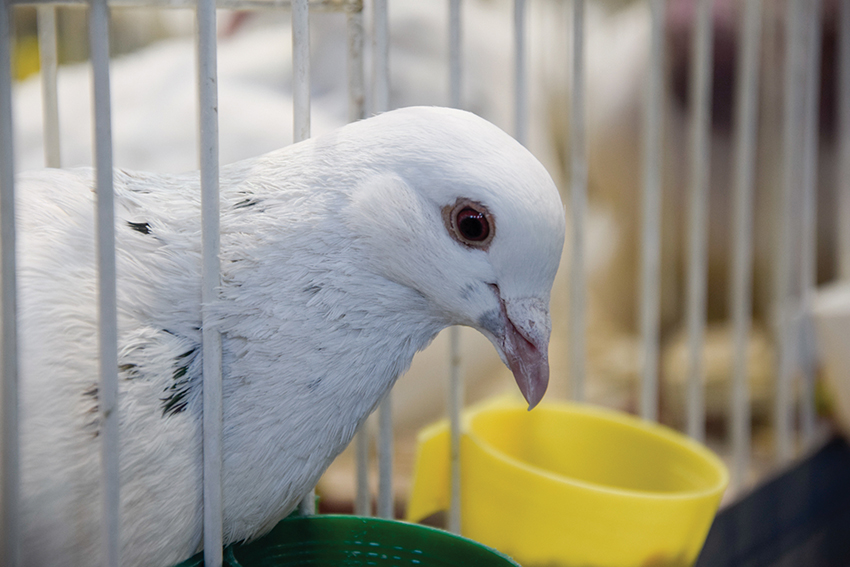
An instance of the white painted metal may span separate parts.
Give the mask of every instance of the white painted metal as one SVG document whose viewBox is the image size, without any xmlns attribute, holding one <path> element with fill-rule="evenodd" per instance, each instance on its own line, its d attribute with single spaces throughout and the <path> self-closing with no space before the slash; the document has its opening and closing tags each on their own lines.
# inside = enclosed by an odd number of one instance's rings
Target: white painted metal
<svg viewBox="0 0 850 567">
<path fill-rule="evenodd" d="M 39 6 L 37 11 L 39 52 L 40 56 L 41 76 L 43 100 L 45 163 L 47 167 L 56 168 L 61 167 L 61 157 L 59 135 L 59 123 L 57 81 L 58 58 L 57 53 L 57 39 L 56 8 L 52 6 Z"/>
<path fill-rule="evenodd" d="M 816 364 L 812 331 L 809 324 L 813 298 L 815 291 L 817 268 L 817 239 L 816 226 L 818 149 L 819 131 L 821 48 L 821 0 L 810 0 L 805 5 L 804 19 L 806 80 L 804 86 L 804 116 L 801 189 L 802 195 L 800 244 L 801 248 L 801 261 L 796 271 L 799 278 L 800 294 L 798 319 L 799 367 L 801 372 L 800 425 L 801 440 L 804 447 L 810 446 L 814 440 L 815 430 L 815 380 Z"/>
<path fill-rule="evenodd" d="M 293 0 L 292 9 L 293 74 L 293 118 L 294 130 L 293 139 L 295 143 L 308 139 L 310 135 L 310 45 L 309 22 L 309 8 L 307 0 Z M 315 490 L 311 489 L 299 503 L 299 512 L 303 515 L 312 515 L 316 513 Z"/>
<path fill-rule="evenodd" d="M 449 35 L 449 103 L 451 107 L 458 108 L 462 108 L 462 102 L 461 98 L 462 88 L 462 31 L 461 8 L 461 0 L 449 0 L 449 19 L 448 23 Z"/>
<path fill-rule="evenodd" d="M 514 0 L 514 86 L 515 90 L 514 113 L 514 136 L 521 144 L 526 145 L 527 141 L 528 120 L 526 54 L 526 28 L 525 21 L 526 17 L 525 0 Z"/>
<path fill-rule="evenodd" d="M 298 142 L 310 138 L 310 55 L 309 12 L 307 0 L 293 0 L 292 7 L 293 74 L 294 132 L 294 141 Z"/>
<path fill-rule="evenodd" d="M 777 260 L 777 295 L 779 346 L 775 411 L 776 457 L 779 464 L 787 463 L 794 455 L 793 421 L 794 417 L 793 392 L 793 379 L 796 368 L 797 335 L 795 325 L 797 306 L 793 301 L 792 284 L 794 265 L 794 245 L 797 241 L 793 233 L 796 200 L 800 179 L 800 163 L 801 147 L 799 142 L 804 116 L 804 86 L 806 82 L 806 61 L 804 55 L 805 30 L 802 24 L 803 0 L 788 0 L 786 19 L 786 59 L 784 92 L 783 145 L 783 175 L 779 237 L 779 254 Z"/>
<path fill-rule="evenodd" d="M 380 405 L 378 414 L 379 436 L 378 448 L 379 464 L 379 489 L 377 505 L 377 516 L 383 518 L 394 518 L 393 479 L 393 450 L 392 395 L 389 391 Z"/>
<path fill-rule="evenodd" d="M 203 438 L 204 546 L 205 567 L 219 567 L 222 563 L 223 527 L 222 478 L 223 415 L 222 384 L 222 346 L 220 332 L 212 323 L 205 306 L 215 302 L 220 281 L 220 269 L 219 252 L 220 248 L 219 221 L 220 208 L 219 187 L 219 154 L 217 70 L 216 15 L 213 0 L 199 0 L 197 6 L 197 49 L 200 131 L 199 152 L 201 183 L 202 247 L 202 313 L 203 369 Z"/>
<path fill-rule="evenodd" d="M 348 36 L 348 74 L 349 108 L 349 121 L 355 121 L 364 118 L 366 114 L 365 103 L 364 64 L 364 37 L 363 6 L 361 2 L 356 5 L 350 6 L 346 13 Z"/>
<path fill-rule="evenodd" d="M 584 17 L 585 4 L 584 0 L 573 0 L 573 35 L 572 90 L 570 121 L 571 175 L 571 202 L 572 248 L 570 270 L 570 373 L 573 399 L 580 401 L 585 399 L 586 350 L 586 277 L 584 252 L 586 227 L 588 170 L 586 151 L 586 109 Z"/>
<path fill-rule="evenodd" d="M 372 110 L 375 114 L 389 110 L 389 29 L 387 0 L 375 0 L 372 7 L 373 11 L 373 77 Z M 392 419 L 392 393 L 388 392 L 378 409 L 379 432 L 378 437 L 378 447 L 379 489 L 377 507 L 377 516 L 391 519 L 394 515 L 393 488 L 393 442 Z"/>
<path fill-rule="evenodd" d="M 389 109 L 389 29 L 387 0 L 374 0 L 372 8 L 373 12 L 373 78 L 372 101 L 372 113 L 378 113 L 383 112 Z"/>
<path fill-rule="evenodd" d="M 455 326 L 449 329 L 450 349 L 450 366 L 448 400 L 448 410 L 450 425 L 450 503 L 447 521 L 447 529 L 454 533 L 460 533 L 461 525 L 461 468 L 460 459 L 461 415 L 464 399 L 464 383 L 461 368 L 462 361 L 460 353 L 460 338 L 459 328 Z"/>
<path fill-rule="evenodd" d="M 753 217 L 754 182 L 758 112 L 759 60 L 761 37 L 761 0 L 747 0 L 744 6 L 743 24 L 740 35 L 742 48 L 737 73 L 735 129 L 735 163 L 733 197 L 732 295 L 731 300 L 733 333 L 732 337 L 733 355 L 731 407 L 731 442 L 732 450 L 731 489 L 736 492 L 746 486 L 751 446 L 750 395 L 747 377 L 749 335 L 751 326 L 752 295 Z"/>
<path fill-rule="evenodd" d="M 840 8 L 839 33 L 839 90 L 838 94 L 839 114 L 839 166 L 838 189 L 838 210 L 839 220 L 838 224 L 839 249 L 839 275 L 845 281 L 850 281 L 850 0 L 841 0 Z"/>
<path fill-rule="evenodd" d="M 644 419 L 656 420 L 658 412 L 658 368 L 660 291 L 661 173 L 662 160 L 661 149 L 662 127 L 664 48 L 664 24 L 665 0 L 650 0 L 652 17 L 649 74 L 647 81 L 644 133 L 643 164 L 643 196 L 642 233 L 640 325 L 642 341 L 642 362 L 643 366 L 640 408 L 640 414 Z"/>
<path fill-rule="evenodd" d="M 689 239 L 687 309 L 689 370 L 687 393 L 687 434 L 701 442 L 705 439 L 704 375 L 703 354 L 706 314 L 707 262 L 708 234 L 707 229 L 708 187 L 710 172 L 710 152 L 709 139 L 711 114 L 712 58 L 713 29 L 711 0 L 699 0 L 697 7 L 697 16 L 692 48 L 690 83 L 690 170 L 689 174 L 690 194 L 688 232 Z"/>
<path fill-rule="evenodd" d="M 117 405 L 118 385 L 116 269 L 110 88 L 109 75 L 109 11 L 106 0 L 92 0 L 89 12 L 89 32 L 91 60 L 93 69 L 93 90 L 95 133 L 96 226 L 96 248 L 98 272 L 99 306 L 99 340 L 100 374 L 98 401 L 101 423 L 102 463 L 103 547 L 105 564 L 110 567 L 120 565 L 119 413 Z"/>
<path fill-rule="evenodd" d="M 449 367 L 448 410 L 450 422 L 450 504 L 447 522 L 447 530 L 460 534 L 461 526 L 460 483 L 461 485 L 460 450 L 461 421 L 460 416 L 464 400 L 464 383 L 461 367 L 462 361 L 460 351 L 460 332 L 457 326 L 449 328 Z M 450 106 L 461 109 L 461 87 L 462 83 L 461 64 L 461 0 L 449 0 L 449 92 Z"/>
<path fill-rule="evenodd" d="M 5 0 L 0 7 L 0 313 L 2 317 L 2 326 L 0 330 L 0 389 L 0 406 L 2 425 L 2 456 L 0 495 L 0 553 L 5 565 L 16 567 L 20 564 L 19 551 L 20 528 L 19 499 L 20 466 L 19 461 L 17 311 L 14 192 L 14 162 L 12 116 L 11 43 L 8 39 L 11 31 L 11 7 Z"/>
<path fill-rule="evenodd" d="M 350 7 L 347 12 L 348 46 L 348 80 L 349 102 L 349 121 L 359 120 L 365 117 L 365 99 L 363 50 L 364 44 L 363 6 L 361 2 L 357 5 Z M 371 495 L 369 485 L 369 432 L 365 422 L 354 438 L 356 466 L 356 492 L 354 508 L 356 514 L 362 516 L 371 516 Z"/>
<path fill-rule="evenodd" d="M 367 422 L 365 422 L 355 437 L 356 479 L 356 492 L 354 508 L 356 516 L 372 516 L 371 495 L 369 484 L 369 443 L 370 439 Z"/>
<path fill-rule="evenodd" d="M 197 4 L 197 0 L 107 0 L 110 8 L 125 8 L 136 7 L 166 9 L 194 9 Z M 263 10 L 271 10 L 290 9 L 292 5 L 292 0 L 215 0 L 216 9 Z M 352 5 L 356 5 L 363 0 L 310 0 L 311 9 L 323 11 L 341 11 Z M 5 0 L 14 5 L 28 5 L 77 6 L 82 7 L 88 5 L 88 0 Z"/>
</svg>

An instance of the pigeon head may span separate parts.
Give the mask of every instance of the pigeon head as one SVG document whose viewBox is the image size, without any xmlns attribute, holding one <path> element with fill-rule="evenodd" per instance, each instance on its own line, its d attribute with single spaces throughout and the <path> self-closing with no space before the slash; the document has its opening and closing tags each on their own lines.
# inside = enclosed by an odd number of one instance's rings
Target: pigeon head
<svg viewBox="0 0 850 567">
<path fill-rule="evenodd" d="M 505 364 L 510 368 L 531 409 L 541 400 L 549 381 L 548 348 L 550 333 L 549 296 L 561 255 L 565 233 L 564 207 L 550 175 L 529 151 L 497 127 L 471 113 L 449 109 L 412 107 L 390 112 L 350 126 L 333 138 L 337 147 L 349 145 L 359 157 L 361 177 L 356 181 L 347 216 L 356 239 L 369 251 L 367 263 L 378 274 L 416 291 L 442 326 L 465 325 L 478 329 L 493 343 Z"/>
</svg>

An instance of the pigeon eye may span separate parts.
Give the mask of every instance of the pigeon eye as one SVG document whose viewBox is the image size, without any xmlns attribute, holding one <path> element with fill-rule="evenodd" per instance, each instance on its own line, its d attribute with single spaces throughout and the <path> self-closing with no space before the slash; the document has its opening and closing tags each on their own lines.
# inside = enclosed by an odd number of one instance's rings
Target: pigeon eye
<svg viewBox="0 0 850 567">
<path fill-rule="evenodd" d="M 460 235 L 467 240 L 475 242 L 479 242 L 485 240 L 489 234 L 489 224 L 484 214 L 470 207 L 467 207 L 458 212 L 456 220 L 457 229 Z"/>
<path fill-rule="evenodd" d="M 451 236 L 463 246 L 486 249 L 493 237 L 494 231 L 493 219 L 488 210 L 483 205 L 467 200 L 460 200 L 452 207 L 446 207 L 443 211 L 444 222 Z"/>
</svg>

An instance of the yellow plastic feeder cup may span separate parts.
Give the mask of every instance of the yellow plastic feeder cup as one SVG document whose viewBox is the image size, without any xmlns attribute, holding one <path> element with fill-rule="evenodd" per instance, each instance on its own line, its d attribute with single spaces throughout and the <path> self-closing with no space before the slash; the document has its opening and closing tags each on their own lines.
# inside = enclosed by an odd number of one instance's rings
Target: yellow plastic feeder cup
<svg viewBox="0 0 850 567">
<path fill-rule="evenodd" d="M 543 403 L 530 412 L 518 401 L 500 400 L 470 409 L 463 414 L 460 454 L 461 478 L 461 534 L 503 552 L 525 566 L 614 567 L 692 566 L 702 547 L 728 481 L 728 471 L 718 457 L 698 443 L 670 429 L 622 413 L 591 406 L 569 403 Z M 419 521 L 449 507 L 449 428 L 445 420 L 420 432 L 414 478 L 408 506 L 408 521 Z"/>
</svg>

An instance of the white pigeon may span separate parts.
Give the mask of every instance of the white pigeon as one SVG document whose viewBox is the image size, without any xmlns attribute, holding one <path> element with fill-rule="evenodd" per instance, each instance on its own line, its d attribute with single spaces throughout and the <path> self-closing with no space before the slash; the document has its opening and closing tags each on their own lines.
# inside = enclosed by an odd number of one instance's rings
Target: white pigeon
<svg viewBox="0 0 850 567">
<path fill-rule="evenodd" d="M 498 128 L 470 113 L 450 109 L 415 107 L 389 112 L 262 156 L 224 167 L 221 172 L 221 299 L 209 307 L 224 340 L 224 541 L 248 540 L 265 532 L 295 507 L 413 359 L 446 325 L 467 325 L 489 337 L 532 407 L 542 398 L 548 380 L 549 298 L 565 235 L 564 210 L 552 178 L 530 152 Z M 200 223 L 198 174 L 162 175 L 115 170 L 118 277 L 122 566 L 167 566 L 199 551 L 202 534 Z M 100 562 L 100 499 L 95 247 L 93 239 L 93 174 L 90 169 L 30 171 L 18 179 L 24 565 L 91 565 Z"/>
</svg>

